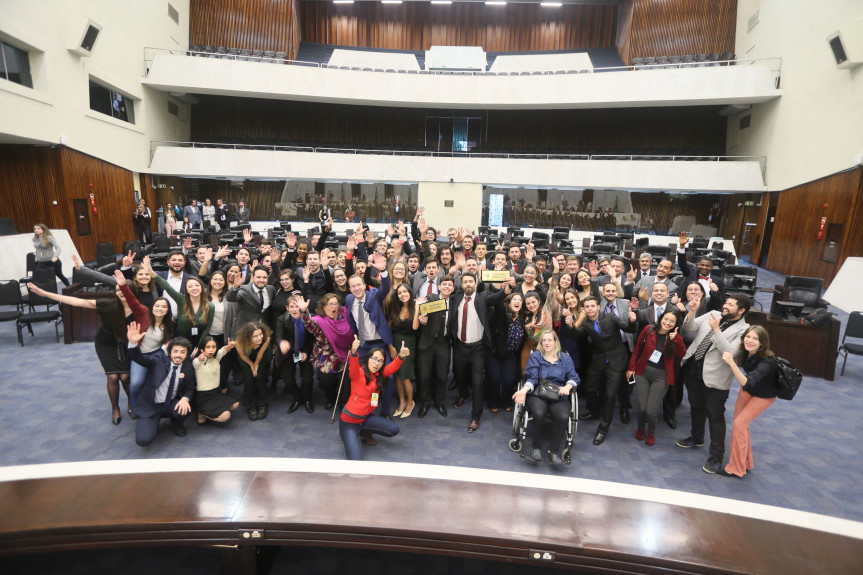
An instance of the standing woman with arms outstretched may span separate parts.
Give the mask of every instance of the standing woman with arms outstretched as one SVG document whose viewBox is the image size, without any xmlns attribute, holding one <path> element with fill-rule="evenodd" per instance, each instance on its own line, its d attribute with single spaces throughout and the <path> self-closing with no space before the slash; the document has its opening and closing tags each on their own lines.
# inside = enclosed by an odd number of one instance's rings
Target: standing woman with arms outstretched
<svg viewBox="0 0 863 575">
<path fill-rule="evenodd" d="M 61 249 L 59 243 L 48 228 L 48 227 L 41 223 L 34 224 L 34 233 L 33 242 L 35 250 L 35 260 L 37 265 L 52 268 L 55 274 L 66 286 L 70 285 L 69 280 L 63 275 L 62 268 L 62 262 L 58 259 L 61 253 Z"/>
<path fill-rule="evenodd" d="M 726 476 L 742 478 L 754 466 L 749 425 L 776 400 L 778 389 L 778 369 L 770 344 L 768 332 L 763 326 L 753 325 L 745 331 L 737 353 L 725 352 L 722 358 L 731 368 L 735 380 L 740 386 L 734 412 L 731 438 L 729 464 L 718 474 Z"/>
<path fill-rule="evenodd" d="M 308 311 L 310 301 L 302 298 L 296 302 L 302 314 L 302 320 L 307 333 L 312 335 L 315 339 L 312 352 L 312 365 L 317 373 L 319 384 L 325 393 L 327 410 L 331 410 L 339 399 L 338 394 L 341 373 L 345 366 L 349 350 L 354 338 L 347 316 L 347 310 L 340 302 L 335 294 L 330 293 L 323 296 L 318 300 L 316 314 L 313 318 Z"/>
<path fill-rule="evenodd" d="M 112 423 L 118 426 L 122 418 L 119 403 L 119 389 L 122 384 L 128 398 L 130 393 L 129 386 L 130 360 L 126 353 L 127 340 L 125 332 L 128 324 L 134 321 L 149 321 L 147 312 L 142 306 L 140 316 L 135 315 L 126 300 L 119 286 L 115 286 L 116 298 L 93 300 L 89 300 L 48 292 L 33 284 L 28 284 L 29 290 L 33 293 L 67 305 L 95 310 L 100 317 L 101 325 L 95 336 L 94 344 L 96 352 L 107 379 L 107 390 L 112 408 Z M 115 274 L 122 278 L 122 274 L 118 270 Z"/>
</svg>

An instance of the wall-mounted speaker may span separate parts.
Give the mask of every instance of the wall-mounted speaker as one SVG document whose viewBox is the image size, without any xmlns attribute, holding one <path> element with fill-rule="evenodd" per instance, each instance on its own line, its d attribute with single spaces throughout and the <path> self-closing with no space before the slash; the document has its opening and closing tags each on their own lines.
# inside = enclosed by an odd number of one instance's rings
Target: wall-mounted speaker
<svg viewBox="0 0 863 575">
<path fill-rule="evenodd" d="M 102 28 L 99 24 L 85 17 L 71 18 L 67 24 L 69 45 L 69 51 L 81 56 L 90 56 L 93 52 L 96 43 L 101 34 Z"/>
<path fill-rule="evenodd" d="M 828 44 L 836 64 L 839 69 L 851 68 L 863 63 L 863 21 L 859 21 L 846 26 L 827 37 Z"/>
</svg>

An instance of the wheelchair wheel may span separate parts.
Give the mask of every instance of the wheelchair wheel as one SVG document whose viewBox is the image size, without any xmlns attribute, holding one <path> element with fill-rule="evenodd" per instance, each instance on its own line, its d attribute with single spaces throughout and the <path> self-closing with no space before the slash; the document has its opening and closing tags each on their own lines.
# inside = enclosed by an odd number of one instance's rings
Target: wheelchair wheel
<svg viewBox="0 0 863 575">
<path fill-rule="evenodd" d="M 566 464 L 571 464 L 571 447 L 567 447 L 563 449 L 561 453 L 561 457 L 562 461 Z"/>
<path fill-rule="evenodd" d="M 517 438 L 513 438 L 509 440 L 508 444 L 511 451 L 516 452 L 520 452 L 521 450 L 521 443 L 519 439 Z"/>
<path fill-rule="evenodd" d="M 519 434 L 521 430 L 522 419 L 524 416 L 523 412 L 523 408 L 519 408 L 519 406 L 516 406 L 513 413 L 513 421 L 512 430 L 515 435 Z"/>
</svg>

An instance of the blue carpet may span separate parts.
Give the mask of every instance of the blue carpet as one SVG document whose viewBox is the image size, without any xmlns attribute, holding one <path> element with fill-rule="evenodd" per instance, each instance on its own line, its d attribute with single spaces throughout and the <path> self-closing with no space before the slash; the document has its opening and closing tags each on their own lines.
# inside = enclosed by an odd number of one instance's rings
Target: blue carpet
<svg viewBox="0 0 863 575">
<path fill-rule="evenodd" d="M 657 443 L 653 448 L 634 440 L 635 424 L 623 425 L 615 419 L 606 443 L 596 448 L 591 442 L 597 422 L 582 423 L 575 441 L 573 465 L 553 470 L 547 463 L 533 464 L 511 453 L 506 444 L 511 437 L 511 414 L 485 412 L 478 432 L 468 435 L 469 405 L 453 410 L 454 391 L 448 397 L 449 418 L 441 418 L 434 410 L 424 419 L 399 419 L 400 435 L 365 449 L 365 459 L 472 467 L 571 476 L 685 491 L 796 509 L 863 521 L 863 462 L 858 438 L 863 437 L 859 387 L 863 377 L 863 359 L 851 356 L 844 375 L 831 382 L 807 376 L 797 397 L 791 402 L 778 400 L 752 426 L 755 469 L 743 481 L 704 474 L 700 469 L 707 456 L 706 449 L 682 450 L 673 442 L 688 435 L 689 415 L 687 400 L 678 411 L 678 430 L 671 430 L 661 420 L 657 428 Z M 125 415 L 119 427 L 112 426 L 104 378 L 91 344 L 56 345 L 52 326 L 34 325 L 35 338 L 25 334 L 25 348 L 18 346 L 12 324 L 0 324 L 0 362 L 4 374 L 0 389 L 0 465 L 118 459 L 241 456 L 339 459 L 344 456 L 336 425 L 330 425 L 320 390 L 315 389 L 317 410 L 311 415 L 302 410 L 287 415 L 288 398 L 275 398 L 266 421 L 251 422 L 239 411 L 230 423 L 197 426 L 191 418 L 186 439 L 174 436 L 165 420 L 157 440 L 145 449 L 134 444 L 134 422 Z M 759 286 L 770 287 L 783 281 L 783 276 L 759 269 Z M 727 404 L 726 418 L 730 427 L 736 395 L 734 387 Z M 771 294 L 758 293 L 758 300 L 767 309 Z M 844 327 L 848 315 L 833 308 Z M 238 396 L 239 388 L 232 387 L 231 393 Z"/>
</svg>

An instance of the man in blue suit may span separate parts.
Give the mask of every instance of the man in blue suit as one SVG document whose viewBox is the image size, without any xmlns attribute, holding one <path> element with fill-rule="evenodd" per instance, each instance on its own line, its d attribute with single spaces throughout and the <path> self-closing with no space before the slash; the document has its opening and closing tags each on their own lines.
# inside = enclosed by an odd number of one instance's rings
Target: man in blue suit
<svg viewBox="0 0 863 575">
<path fill-rule="evenodd" d="M 363 359 L 371 350 L 380 347 L 387 347 L 391 353 L 385 353 L 387 365 L 393 356 L 393 336 L 383 310 L 383 302 L 390 289 L 390 280 L 386 268 L 386 258 L 375 251 L 371 257 L 371 264 L 379 270 L 382 283 L 380 288 L 373 288 L 367 292 L 364 280 L 357 274 L 348 279 L 351 293 L 346 296 L 345 305 L 348 311 L 348 320 L 352 330 L 357 336 L 361 344 L 357 354 Z M 387 381 L 381 401 L 381 414 L 385 417 L 390 415 L 390 404 L 392 393 L 393 380 L 391 376 Z"/>
<path fill-rule="evenodd" d="M 138 446 L 147 446 L 157 437 L 159 420 L 164 417 L 170 418 L 174 432 L 178 436 L 183 437 L 187 434 L 183 423 L 190 414 L 192 400 L 196 386 L 195 372 L 191 362 L 186 361 L 189 352 L 193 347 L 190 341 L 182 337 L 176 337 L 169 342 L 166 353 L 142 354 L 137 344 L 144 337 L 137 323 L 133 322 L 127 327 L 128 351 L 130 359 L 147 368 L 147 377 L 134 406 L 133 412 L 137 417 L 135 435 Z"/>
</svg>

